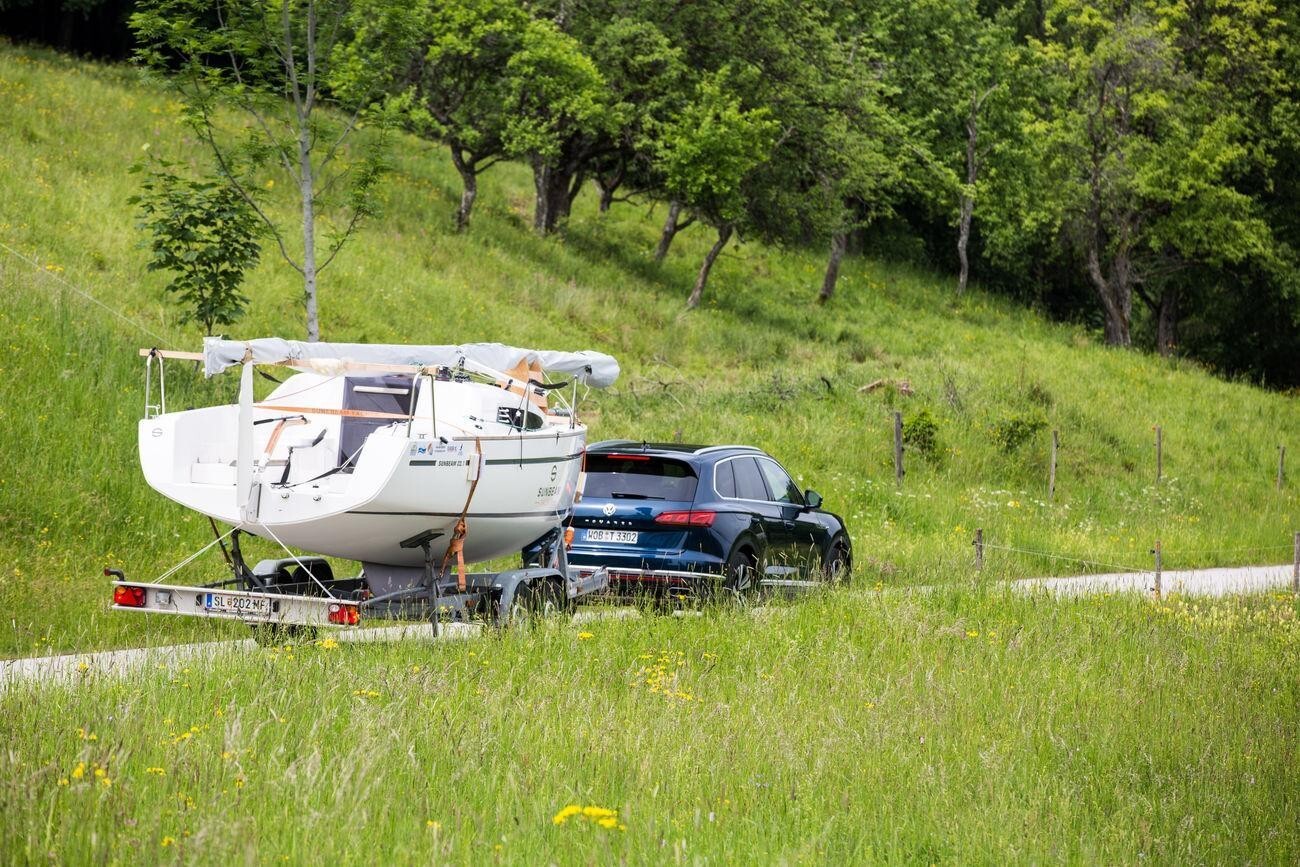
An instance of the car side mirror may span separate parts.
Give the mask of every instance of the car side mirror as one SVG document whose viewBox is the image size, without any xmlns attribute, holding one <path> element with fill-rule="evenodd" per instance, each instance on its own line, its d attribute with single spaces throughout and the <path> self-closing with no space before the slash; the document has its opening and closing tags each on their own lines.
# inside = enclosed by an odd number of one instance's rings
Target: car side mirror
<svg viewBox="0 0 1300 867">
<path fill-rule="evenodd" d="M 816 491 L 809 489 L 804 493 L 805 505 L 810 509 L 816 509 L 820 508 L 823 502 L 822 496 Z"/>
</svg>

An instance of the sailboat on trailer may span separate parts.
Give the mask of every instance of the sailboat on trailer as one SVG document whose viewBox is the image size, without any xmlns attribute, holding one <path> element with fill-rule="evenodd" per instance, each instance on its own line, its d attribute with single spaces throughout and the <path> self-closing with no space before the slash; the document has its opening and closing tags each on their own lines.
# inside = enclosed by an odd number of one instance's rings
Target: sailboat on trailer
<svg viewBox="0 0 1300 867">
<path fill-rule="evenodd" d="M 578 386 L 607 387 L 619 376 L 618 362 L 604 353 L 531 350 L 490 343 L 445 346 L 309 343 L 270 338 L 242 341 L 207 338 L 201 358 L 209 377 L 238 366 L 242 371 L 239 403 L 173 412 L 148 403 L 139 427 L 140 461 L 149 485 L 188 508 L 247 532 L 314 553 L 360 561 L 371 589 L 377 592 L 418 582 L 426 554 L 409 540 L 422 535 L 435 557 L 443 558 L 453 539 L 462 539 L 464 561 L 479 562 L 514 553 L 562 523 L 579 493 L 587 430 L 576 414 Z M 288 366 L 297 370 L 260 401 L 254 400 L 252 376 L 256 365 Z M 193 354 L 147 350 L 149 367 L 169 357 L 199 358 Z"/>
</svg>

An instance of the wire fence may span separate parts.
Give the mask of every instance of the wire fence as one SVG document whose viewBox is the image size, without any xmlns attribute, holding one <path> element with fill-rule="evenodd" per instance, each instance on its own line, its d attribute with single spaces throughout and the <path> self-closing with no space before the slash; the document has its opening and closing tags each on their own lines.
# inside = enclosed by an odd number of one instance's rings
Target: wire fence
<svg viewBox="0 0 1300 867">
<path fill-rule="evenodd" d="M 986 551 L 997 551 L 1058 562 L 1077 564 L 1088 569 L 1105 569 L 1112 575 L 1153 575 L 1153 586 L 1148 588 L 1160 599 L 1162 593 L 1163 577 L 1166 573 L 1184 578 L 1190 573 L 1203 573 L 1211 569 L 1240 569 L 1259 568 L 1254 564 L 1239 566 L 1219 564 L 1213 567 L 1168 569 L 1167 558 L 1171 552 L 1165 549 L 1160 540 L 1156 540 L 1150 552 L 1153 559 L 1150 566 L 1137 566 L 1093 558 L 1082 557 L 985 541 L 983 528 L 978 528 L 972 543 L 975 548 L 975 568 L 983 571 Z M 1291 578 L 1290 587 L 1293 593 L 1300 595 L 1300 531 L 1296 531 L 1290 544 L 1184 549 L 1175 549 L 1177 556 L 1184 557 L 1193 556 L 1197 557 L 1252 554 L 1273 555 L 1285 550 L 1291 553 Z M 1094 577 L 1103 573 L 1091 571 L 1083 575 L 1068 577 Z M 1273 561 L 1266 568 L 1277 568 L 1280 557 L 1272 557 Z"/>
</svg>

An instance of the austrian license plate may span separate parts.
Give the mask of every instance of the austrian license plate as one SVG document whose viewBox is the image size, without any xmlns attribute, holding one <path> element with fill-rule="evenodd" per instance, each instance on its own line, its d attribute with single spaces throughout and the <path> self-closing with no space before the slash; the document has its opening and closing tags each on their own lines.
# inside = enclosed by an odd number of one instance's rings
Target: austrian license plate
<svg viewBox="0 0 1300 867">
<path fill-rule="evenodd" d="M 584 540 L 592 542 L 606 542 L 626 544 L 636 544 L 638 539 L 638 532 L 632 531 L 623 531 L 588 529 Z"/>
<path fill-rule="evenodd" d="M 204 607 L 208 611 L 237 614 L 268 615 L 272 613 L 272 600 L 266 598 L 242 596 L 216 593 L 205 593 Z"/>
</svg>

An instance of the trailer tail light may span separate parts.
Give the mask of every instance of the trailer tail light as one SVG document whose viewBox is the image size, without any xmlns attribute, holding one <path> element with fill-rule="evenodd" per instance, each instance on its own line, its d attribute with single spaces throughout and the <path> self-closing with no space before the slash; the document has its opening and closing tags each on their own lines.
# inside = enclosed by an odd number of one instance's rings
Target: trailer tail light
<svg viewBox="0 0 1300 867">
<path fill-rule="evenodd" d="M 655 518 L 655 523 L 682 526 L 711 527 L 717 514 L 711 511 L 702 511 L 690 510 L 688 511 L 667 511 L 662 513 Z"/>
<path fill-rule="evenodd" d="M 113 598 L 114 604 L 120 606 L 138 608 L 146 607 L 146 592 L 144 587 L 119 585 L 114 587 Z"/>
<path fill-rule="evenodd" d="M 338 604 L 330 604 L 328 608 L 328 621 L 332 624 L 349 626 L 359 624 L 360 620 L 360 615 L 358 607 L 354 605 Z"/>
</svg>

